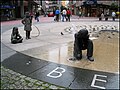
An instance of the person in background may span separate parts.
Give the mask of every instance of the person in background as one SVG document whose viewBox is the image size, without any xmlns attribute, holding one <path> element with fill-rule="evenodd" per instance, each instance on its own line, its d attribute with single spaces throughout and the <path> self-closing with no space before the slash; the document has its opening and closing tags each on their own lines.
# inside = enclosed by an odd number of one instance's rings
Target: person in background
<svg viewBox="0 0 120 90">
<path fill-rule="evenodd" d="M 59 11 L 58 7 L 55 12 L 56 18 L 57 23 L 59 20 L 60 9 Z"/>
<path fill-rule="evenodd" d="M 89 18 L 90 14 L 90 13 L 88 13 L 87 15 Z"/>
<path fill-rule="evenodd" d="M 54 21 L 56 21 L 55 9 L 53 9 Z"/>
<path fill-rule="evenodd" d="M 110 12 L 106 12 L 105 17 L 105 21 L 108 21 L 109 13 Z"/>
<path fill-rule="evenodd" d="M 38 23 L 39 21 L 39 17 L 40 15 L 38 11 L 35 13 L 35 21 L 36 19 Z"/>
<path fill-rule="evenodd" d="M 65 18 L 66 20 L 66 13 L 67 15 L 66 9 L 63 9 L 62 14 L 62 21 L 63 23 Z"/>
<path fill-rule="evenodd" d="M 68 7 L 67 12 L 67 18 L 70 23 L 70 21 L 71 12 Z"/>
<path fill-rule="evenodd" d="M 115 20 L 116 14 L 113 10 L 112 14 L 112 18 L 114 22 Z"/>
<path fill-rule="evenodd" d="M 104 14 L 102 12 L 101 14 L 101 20 L 105 19 L 104 18 Z"/>
<path fill-rule="evenodd" d="M 24 29 L 26 32 L 26 39 L 32 39 L 30 37 L 30 33 L 32 29 L 31 25 L 32 27 L 32 17 L 31 17 L 29 12 L 27 12 L 26 11 L 25 16 L 22 21 L 23 26 L 24 24 Z"/>
<path fill-rule="evenodd" d="M 22 43 L 23 38 L 21 36 L 19 33 L 18 28 L 17 27 L 13 27 L 12 33 L 11 36 L 11 43 L 13 44 Z"/>
<path fill-rule="evenodd" d="M 78 12 L 79 18 L 78 18 L 79 20 L 82 15 L 82 12 L 80 11 Z"/>
</svg>

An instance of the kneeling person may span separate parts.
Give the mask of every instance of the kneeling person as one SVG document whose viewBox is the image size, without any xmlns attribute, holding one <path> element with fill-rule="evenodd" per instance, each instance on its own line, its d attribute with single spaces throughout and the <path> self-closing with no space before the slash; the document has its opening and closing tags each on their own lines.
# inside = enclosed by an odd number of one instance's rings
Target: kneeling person
<svg viewBox="0 0 120 90">
<path fill-rule="evenodd" d="M 88 49 L 87 50 L 87 56 L 88 60 L 93 61 L 94 61 L 94 58 L 92 57 L 93 55 L 93 44 L 92 40 L 89 39 L 89 37 L 88 30 L 86 29 L 81 29 L 80 31 L 75 34 L 74 48 L 74 52 L 72 53 L 74 53 L 74 57 L 79 60 L 82 58 L 82 50 Z"/>
<path fill-rule="evenodd" d="M 14 44 L 18 43 L 22 43 L 23 38 L 21 37 L 18 31 L 18 28 L 16 27 L 14 27 L 12 31 L 11 38 L 11 43 Z"/>
</svg>

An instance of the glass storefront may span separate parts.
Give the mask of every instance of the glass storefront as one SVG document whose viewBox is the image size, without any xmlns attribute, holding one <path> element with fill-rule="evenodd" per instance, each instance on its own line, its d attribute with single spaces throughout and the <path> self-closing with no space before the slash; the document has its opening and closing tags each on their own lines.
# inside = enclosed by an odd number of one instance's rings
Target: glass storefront
<svg viewBox="0 0 120 90">
<path fill-rule="evenodd" d="M 1 8 L 0 12 L 1 20 L 8 20 L 15 19 L 15 4 L 13 0 L 4 0 L 0 1 L 0 10 Z"/>
</svg>

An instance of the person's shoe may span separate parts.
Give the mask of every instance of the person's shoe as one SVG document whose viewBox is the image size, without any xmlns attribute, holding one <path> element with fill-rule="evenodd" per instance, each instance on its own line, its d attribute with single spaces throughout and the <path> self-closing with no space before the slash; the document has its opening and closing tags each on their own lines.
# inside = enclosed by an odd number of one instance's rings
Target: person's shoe
<svg viewBox="0 0 120 90">
<path fill-rule="evenodd" d="M 27 39 L 32 39 L 30 37 Z"/>
<path fill-rule="evenodd" d="M 94 58 L 92 57 L 88 57 L 86 58 L 90 61 L 94 61 Z"/>
<path fill-rule="evenodd" d="M 76 58 L 74 57 L 69 58 L 70 61 L 76 61 Z"/>
</svg>

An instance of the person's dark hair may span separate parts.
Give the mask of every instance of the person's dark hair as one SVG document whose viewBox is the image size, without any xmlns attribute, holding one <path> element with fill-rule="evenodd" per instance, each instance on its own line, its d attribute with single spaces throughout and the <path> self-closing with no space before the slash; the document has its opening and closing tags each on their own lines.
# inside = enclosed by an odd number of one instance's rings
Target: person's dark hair
<svg viewBox="0 0 120 90">
<path fill-rule="evenodd" d="M 88 31 L 87 29 L 81 29 L 78 33 L 78 37 L 83 38 L 89 38 Z"/>
<path fill-rule="evenodd" d="M 13 33 L 13 35 L 18 34 L 18 27 L 13 27 L 12 35 Z"/>
</svg>

